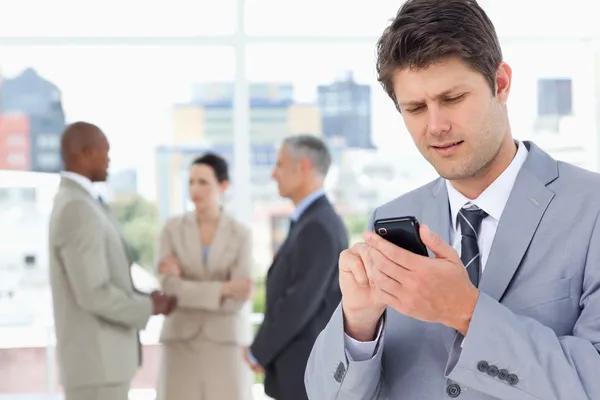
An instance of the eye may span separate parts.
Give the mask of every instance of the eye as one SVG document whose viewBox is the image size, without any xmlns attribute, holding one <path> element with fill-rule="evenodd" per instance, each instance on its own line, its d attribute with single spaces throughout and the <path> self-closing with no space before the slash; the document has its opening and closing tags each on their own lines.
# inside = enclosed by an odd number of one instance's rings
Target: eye
<svg viewBox="0 0 600 400">
<path fill-rule="evenodd" d="M 421 106 L 417 106 L 412 108 L 406 109 L 407 112 L 411 114 L 415 113 L 423 109 L 425 107 Z"/>
<path fill-rule="evenodd" d="M 461 100 L 464 96 L 465 95 L 460 95 L 458 96 L 446 99 L 447 102 L 451 103 L 455 103 Z"/>
</svg>

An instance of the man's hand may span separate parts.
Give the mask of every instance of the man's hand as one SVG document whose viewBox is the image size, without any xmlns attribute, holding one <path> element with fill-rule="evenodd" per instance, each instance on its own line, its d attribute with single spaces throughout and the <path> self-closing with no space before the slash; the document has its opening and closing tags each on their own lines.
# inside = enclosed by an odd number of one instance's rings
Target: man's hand
<svg viewBox="0 0 600 400">
<path fill-rule="evenodd" d="M 173 255 L 168 255 L 160 262 L 159 267 L 159 273 L 161 274 L 174 276 L 179 277 L 182 275 L 182 271 L 181 264 L 177 257 Z"/>
<path fill-rule="evenodd" d="M 242 353 L 243 358 L 247 365 L 251 368 L 253 372 L 258 373 L 264 375 L 265 373 L 264 368 L 260 365 L 252 360 L 250 356 L 249 350 L 247 347 L 243 347 L 242 349 L 243 355 Z"/>
<path fill-rule="evenodd" d="M 248 278 L 237 278 L 223 283 L 222 290 L 222 296 L 239 300 L 249 300 L 252 296 L 254 286 L 252 279 Z"/>
<path fill-rule="evenodd" d="M 369 260 L 376 289 L 376 298 L 403 314 L 427 322 L 438 322 L 455 329 L 465 336 L 480 292 L 472 284 L 457 252 L 436 234 L 423 224 L 420 231 L 422 241 L 434 254 L 436 258 L 423 257 L 396 246 L 372 232 L 365 232 L 364 237 L 369 246 Z"/>
<path fill-rule="evenodd" d="M 342 306 L 344 317 L 344 327 L 346 334 L 359 341 L 371 341 L 375 339 L 378 323 L 387 305 L 375 296 L 372 277 L 372 271 L 366 266 L 373 263 L 364 261 L 369 257 L 369 247 L 364 243 L 358 243 L 341 253 L 339 259 L 339 281 L 342 294 Z"/>
<path fill-rule="evenodd" d="M 150 294 L 153 304 L 153 314 L 156 315 L 161 314 L 168 315 L 175 309 L 177 305 L 177 301 L 176 297 L 172 296 L 160 291 L 155 291 Z"/>
</svg>

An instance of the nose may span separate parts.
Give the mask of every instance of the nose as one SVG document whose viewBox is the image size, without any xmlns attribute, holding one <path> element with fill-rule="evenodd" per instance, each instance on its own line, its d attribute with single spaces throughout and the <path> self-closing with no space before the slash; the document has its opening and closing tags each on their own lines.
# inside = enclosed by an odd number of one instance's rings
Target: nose
<svg viewBox="0 0 600 400">
<path fill-rule="evenodd" d="M 435 105 L 428 107 L 428 130 L 431 135 L 438 136 L 444 135 L 450 131 L 451 125 L 449 120 L 443 109 Z"/>
</svg>

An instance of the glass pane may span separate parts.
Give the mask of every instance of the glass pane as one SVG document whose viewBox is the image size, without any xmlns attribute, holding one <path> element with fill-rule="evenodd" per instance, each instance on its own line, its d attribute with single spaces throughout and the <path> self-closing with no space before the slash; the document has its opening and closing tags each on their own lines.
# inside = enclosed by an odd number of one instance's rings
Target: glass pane
<svg viewBox="0 0 600 400">
<path fill-rule="evenodd" d="M 236 0 L 207 0 L 191 1 L 187 0 L 153 1 L 134 0 L 120 1 L 99 1 L 53 0 L 47 1 L 23 0 L 10 3 L 9 12 L 0 13 L 0 37 L 32 37 L 55 36 L 75 37 L 104 36 L 110 37 L 129 36 L 148 36 L 152 37 L 169 36 L 208 35 L 229 34 L 233 33 L 235 24 Z"/>
<path fill-rule="evenodd" d="M 272 116 L 272 122 L 258 124 L 258 111 L 252 111 L 254 146 L 267 141 L 280 142 L 285 135 L 304 132 L 323 136 L 329 143 L 334 155 L 334 163 L 326 184 L 328 192 L 338 208 L 344 215 L 355 240 L 365 227 L 367 215 L 377 206 L 434 178 L 436 174 L 417 151 L 400 115 L 375 78 L 374 45 L 285 44 L 281 45 L 251 45 L 248 51 L 248 76 L 254 87 L 254 102 L 260 101 L 258 86 L 271 85 L 270 107 L 259 111 L 264 115 L 268 111 Z M 533 139 L 554 156 L 591 169 L 596 169 L 595 130 L 593 103 L 594 91 L 588 83 L 594 80 L 593 50 L 575 42 L 561 46 L 552 41 L 545 44 L 524 42 L 524 44 L 504 46 L 507 61 L 513 66 L 514 78 L 509 105 L 513 134 L 520 139 Z M 255 166 L 252 173 L 254 221 L 255 237 L 259 266 L 268 268 L 273 251 L 285 236 L 286 222 L 281 222 L 292 210 L 290 201 L 280 199 L 275 185 L 269 175 L 271 168 Z M 561 118 L 554 133 L 549 135 L 536 128 L 537 114 L 537 82 L 539 77 L 571 78 L 573 91 L 573 115 Z M 285 124 L 275 122 L 275 116 L 281 114 L 283 108 L 288 116 Z M 562 55 L 560 62 L 555 57 L 558 48 Z M 369 148 L 368 143 L 373 143 L 376 148 Z"/>
<path fill-rule="evenodd" d="M 502 2 L 487 0 L 483 6 L 492 20 L 500 36 L 518 38 L 536 37 L 559 38 L 563 39 L 570 38 L 583 38 L 600 34 L 600 28 L 593 13 L 583 10 L 591 10 L 595 3 L 591 0 L 571 0 L 568 8 L 559 2 L 550 2 L 542 0 L 507 0 Z"/>
<path fill-rule="evenodd" d="M 403 1 L 395 0 L 379 0 L 373 3 L 361 2 L 351 2 L 340 0 L 333 0 L 321 1 L 317 0 L 295 1 L 261 0 L 248 0 L 246 7 L 246 22 L 247 32 L 252 35 L 264 35 L 287 36 L 301 35 L 310 36 L 328 35 L 335 36 L 362 36 L 379 35 L 387 25 L 389 19 L 393 18 Z"/>
<path fill-rule="evenodd" d="M 13 128 L 0 134 L 0 197 L 0 332 L 0 369 L 6 379 L 0 379 L 0 395 L 21 393 L 40 394 L 59 390 L 54 363 L 46 364 L 47 357 L 53 357 L 52 339 L 53 331 L 48 274 L 48 231 L 49 215 L 59 179 L 58 173 L 31 173 L 29 160 L 40 159 L 38 152 L 43 154 L 42 163 L 52 164 L 59 155 L 60 128 L 54 125 L 41 131 L 26 122 L 34 118 L 60 120 L 62 124 L 82 120 L 96 124 L 105 131 L 111 144 L 109 181 L 96 187 L 110 207 L 137 262 L 131 272 L 139 290 L 149 291 L 158 285 L 154 274 L 154 248 L 161 225 L 159 194 L 183 203 L 182 193 L 187 192 L 186 184 L 174 195 L 169 184 L 182 178 L 188 166 L 171 146 L 178 136 L 188 135 L 180 145 L 192 152 L 201 146 L 202 137 L 196 126 L 189 124 L 183 133 L 177 130 L 173 117 L 183 105 L 191 103 L 197 82 L 232 82 L 235 62 L 232 49 L 227 47 L 0 47 L 3 80 L 0 86 L 2 118 L 13 118 Z M 153 318 L 142 335 L 145 355 L 142 369 L 133 383 L 134 390 L 155 389 L 160 357 L 157 340 L 161 325 L 161 318 Z M 7 169 L 3 159 L 4 139 L 11 144 L 13 153 L 22 155 L 28 165 Z"/>
<path fill-rule="evenodd" d="M 399 0 L 381 0 L 371 3 L 330 0 L 326 1 L 308 0 L 301 2 L 291 2 L 272 0 L 247 0 L 246 13 L 247 32 L 252 35 L 296 36 L 376 36 L 380 34 L 405 1 Z M 553 3 L 542 0 L 508 0 L 504 1 L 480 0 L 479 4 L 485 9 L 495 25 L 499 35 L 503 37 L 524 37 L 573 38 L 600 35 L 600 29 L 594 18 L 595 14 L 582 12 L 596 4 L 591 0 L 573 0 L 567 8 L 560 2 Z"/>
<path fill-rule="evenodd" d="M 248 73 L 252 102 L 266 104 L 262 109 L 251 110 L 253 146 L 272 143 L 274 153 L 283 138 L 291 134 L 306 133 L 322 136 L 329 144 L 334 161 L 325 186 L 336 205 L 345 216 L 355 240 L 365 227 L 368 216 L 374 207 L 430 179 L 434 171 L 420 156 L 412 142 L 394 105 L 377 82 L 374 73 L 374 44 L 360 44 L 340 45 L 251 45 L 248 50 Z M 255 242 L 258 265 L 265 270 L 270 264 L 274 251 L 285 236 L 288 224 L 286 219 L 292 209 L 291 201 L 280 198 L 270 173 L 274 165 L 272 160 L 270 164 L 259 165 L 255 163 L 252 175 Z M 261 96 L 262 86 L 270 87 L 270 96 Z M 281 114 L 287 117 L 282 121 L 276 119 Z"/>
<path fill-rule="evenodd" d="M 558 159 L 592 170 L 597 170 L 599 161 L 597 144 L 598 130 L 596 120 L 596 111 L 593 105 L 598 94 L 597 89 L 589 83 L 596 81 L 598 76 L 598 66 L 597 51 L 594 45 L 585 40 L 566 40 L 511 41 L 503 47 L 504 57 L 513 70 L 513 82 L 508 106 L 513 136 L 523 140 L 531 139 Z M 544 86 L 545 82 L 557 82 L 566 83 L 560 87 L 552 86 L 553 93 Z M 544 105 L 552 101 L 556 103 L 552 106 L 565 112 L 548 112 Z"/>
</svg>

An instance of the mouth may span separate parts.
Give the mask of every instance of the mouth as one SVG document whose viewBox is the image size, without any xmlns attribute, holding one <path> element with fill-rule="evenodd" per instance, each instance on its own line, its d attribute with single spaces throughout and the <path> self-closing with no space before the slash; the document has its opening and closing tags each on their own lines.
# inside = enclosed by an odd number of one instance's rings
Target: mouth
<svg viewBox="0 0 600 400">
<path fill-rule="evenodd" d="M 435 145 L 430 146 L 434 148 L 437 149 L 446 149 L 451 148 L 451 147 L 460 145 L 464 141 L 456 141 L 458 142 L 453 142 L 445 144 Z"/>
<path fill-rule="evenodd" d="M 443 156 L 449 156 L 453 154 L 459 147 L 464 141 L 455 141 L 457 142 L 452 142 L 441 144 L 435 145 L 431 145 L 431 148 L 435 150 L 438 153 Z"/>
</svg>

